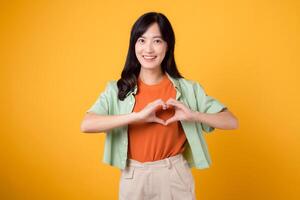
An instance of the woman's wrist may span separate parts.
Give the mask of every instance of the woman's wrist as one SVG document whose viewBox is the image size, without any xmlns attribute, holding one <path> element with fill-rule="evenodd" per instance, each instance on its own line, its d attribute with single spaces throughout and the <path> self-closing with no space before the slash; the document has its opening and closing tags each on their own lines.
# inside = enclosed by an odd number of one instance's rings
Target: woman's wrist
<svg viewBox="0 0 300 200">
<path fill-rule="evenodd" d="M 197 111 L 193 111 L 192 117 L 193 116 L 192 118 L 194 122 L 202 122 L 203 116 L 204 116 L 203 113 Z"/>
<path fill-rule="evenodd" d="M 139 113 L 140 112 L 133 112 L 129 114 L 131 119 L 131 121 L 130 119 L 131 123 L 138 122 L 140 120 Z"/>
</svg>

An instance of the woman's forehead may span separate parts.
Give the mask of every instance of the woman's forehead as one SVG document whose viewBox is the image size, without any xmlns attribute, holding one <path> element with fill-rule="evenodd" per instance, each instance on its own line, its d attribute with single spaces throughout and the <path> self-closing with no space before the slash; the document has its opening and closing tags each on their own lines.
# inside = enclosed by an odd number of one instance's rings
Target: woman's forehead
<svg viewBox="0 0 300 200">
<path fill-rule="evenodd" d="M 141 37 L 150 38 L 161 38 L 160 28 L 159 27 L 157 23 L 155 23 L 150 26 L 148 28 Z"/>
</svg>

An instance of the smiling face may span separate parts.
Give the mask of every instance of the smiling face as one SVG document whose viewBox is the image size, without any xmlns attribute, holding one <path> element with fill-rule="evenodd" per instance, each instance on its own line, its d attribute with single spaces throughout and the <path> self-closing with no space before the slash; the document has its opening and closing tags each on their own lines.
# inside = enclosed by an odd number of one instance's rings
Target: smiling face
<svg viewBox="0 0 300 200">
<path fill-rule="evenodd" d="M 153 23 L 153 24 L 149 26 L 147 30 L 142 36 L 137 39 L 135 46 L 135 50 L 136 56 L 141 65 L 142 68 L 149 69 L 156 69 L 161 67 L 161 63 L 163 60 L 165 56 L 167 49 L 167 43 L 162 38 L 159 27 L 157 23 Z"/>
</svg>

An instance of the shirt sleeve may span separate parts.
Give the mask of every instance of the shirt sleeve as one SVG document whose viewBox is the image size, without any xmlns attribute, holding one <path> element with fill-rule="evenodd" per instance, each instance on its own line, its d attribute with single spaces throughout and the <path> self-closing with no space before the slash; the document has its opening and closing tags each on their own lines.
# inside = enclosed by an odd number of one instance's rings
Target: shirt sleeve
<svg viewBox="0 0 300 200">
<path fill-rule="evenodd" d="M 198 83 L 196 85 L 196 92 L 195 90 L 196 96 L 198 111 L 204 113 L 212 114 L 217 113 L 227 108 L 226 105 L 225 105 L 216 99 L 212 97 L 207 95 L 202 86 Z M 202 123 L 201 124 L 202 130 L 208 133 L 213 131 L 215 128 L 206 124 Z"/>
<path fill-rule="evenodd" d="M 101 115 L 108 115 L 109 113 L 109 98 L 110 86 L 110 82 L 108 82 L 105 89 L 100 94 L 97 99 L 94 103 L 86 112 L 87 113 L 91 112 L 94 113 Z"/>
</svg>

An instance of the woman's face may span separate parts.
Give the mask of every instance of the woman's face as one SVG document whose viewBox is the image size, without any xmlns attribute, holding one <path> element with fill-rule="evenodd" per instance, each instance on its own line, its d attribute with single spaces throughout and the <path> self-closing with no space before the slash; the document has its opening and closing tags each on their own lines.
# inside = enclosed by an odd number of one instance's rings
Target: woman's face
<svg viewBox="0 0 300 200">
<path fill-rule="evenodd" d="M 136 43 L 135 46 L 135 50 L 136 56 L 141 65 L 141 67 L 145 68 L 150 69 L 160 68 L 161 63 L 164 59 L 167 48 L 167 44 L 162 38 L 159 27 L 157 23 L 153 23 L 153 24 L 149 26 L 147 30 L 142 36 L 138 38 Z"/>
</svg>

